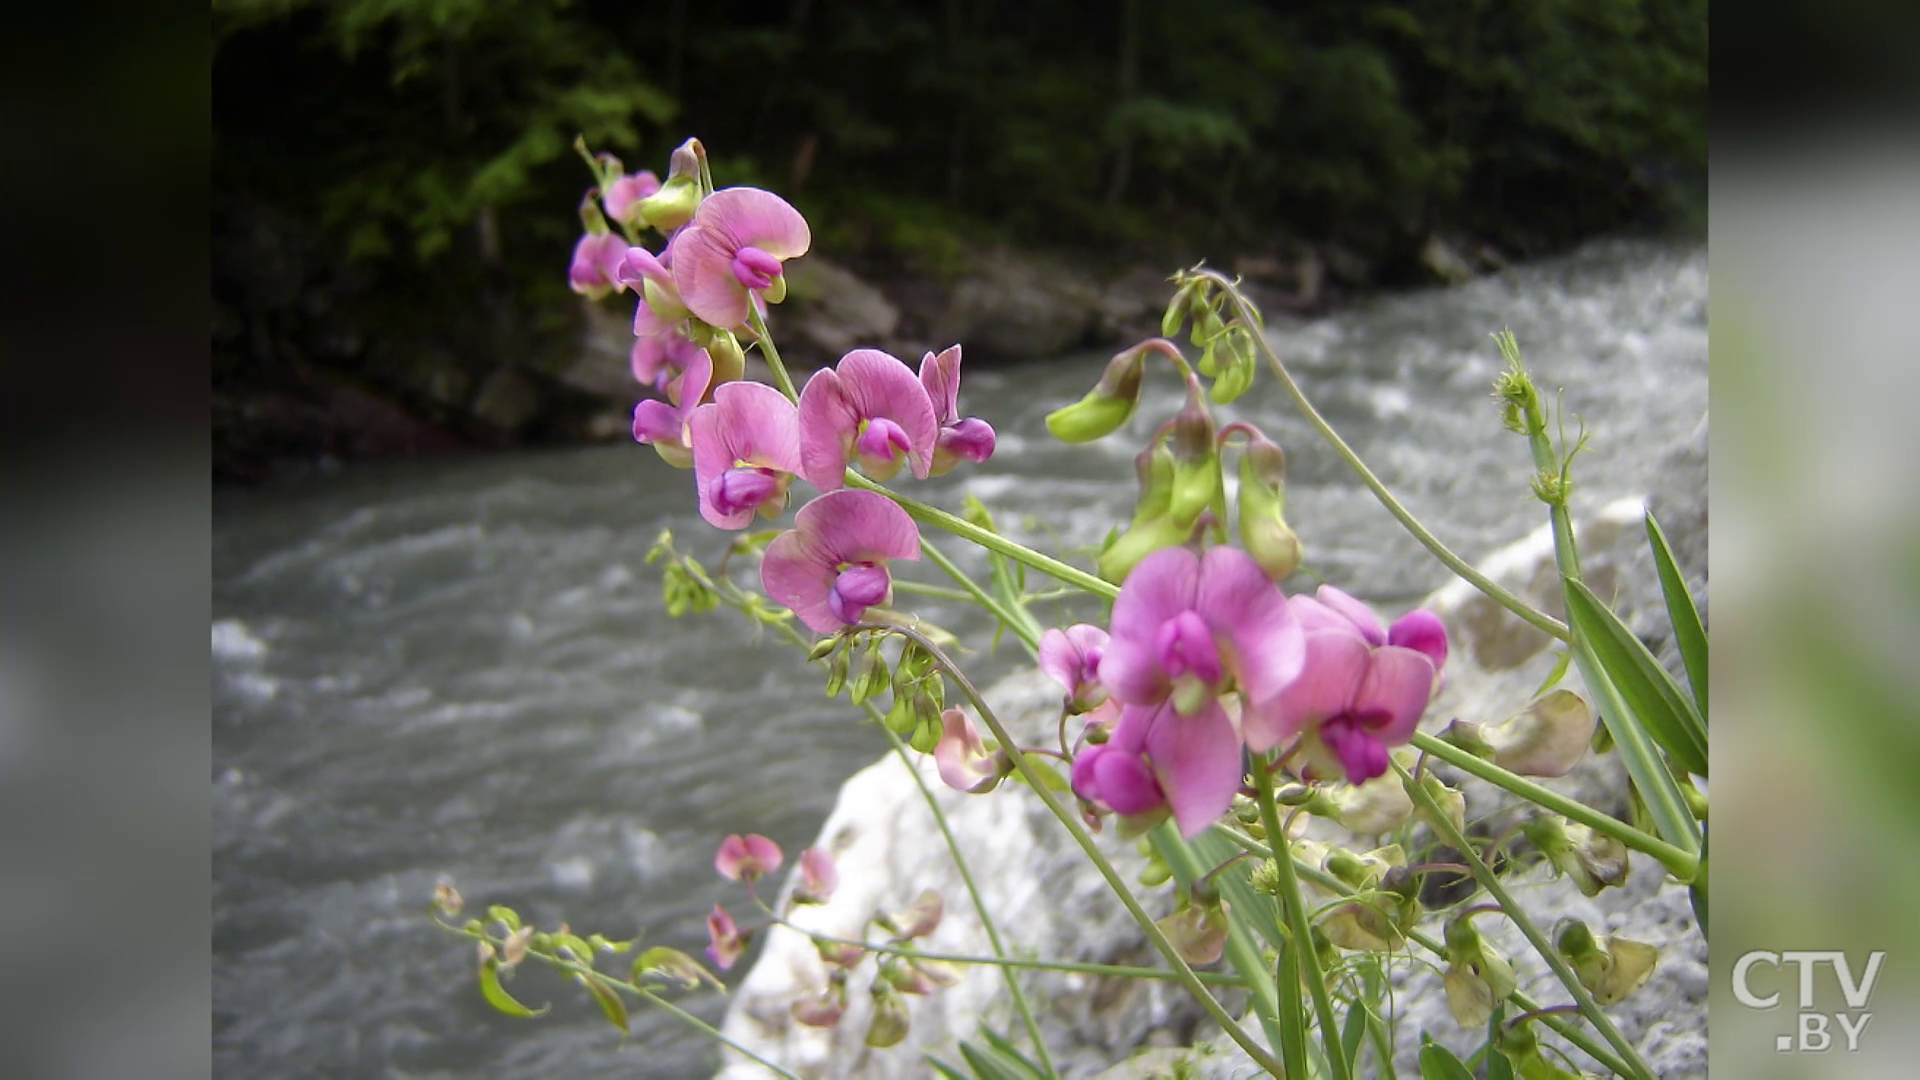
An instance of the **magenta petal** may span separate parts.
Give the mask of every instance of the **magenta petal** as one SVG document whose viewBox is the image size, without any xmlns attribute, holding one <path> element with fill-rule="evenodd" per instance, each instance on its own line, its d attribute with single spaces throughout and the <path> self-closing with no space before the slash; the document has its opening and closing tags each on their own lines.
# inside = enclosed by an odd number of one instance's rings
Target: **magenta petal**
<svg viewBox="0 0 1920 1080">
<path fill-rule="evenodd" d="M 1248 742 L 1264 749 L 1290 738 L 1305 728 L 1348 711 L 1367 671 L 1371 651 L 1366 643 L 1351 631 L 1319 631 L 1305 636 L 1305 659 L 1300 675 L 1277 696 L 1278 707 L 1270 719 L 1278 724 L 1278 730 L 1248 728 Z M 1264 710 L 1255 723 L 1270 723 Z"/>
<path fill-rule="evenodd" d="M 1315 594 L 1320 603 L 1347 619 L 1368 643 L 1377 646 L 1387 643 L 1386 632 L 1369 606 L 1347 593 L 1331 585 L 1321 585 Z"/>
<path fill-rule="evenodd" d="M 957 398 L 960 378 L 961 347 L 957 344 L 937 354 L 928 351 L 919 369 L 919 378 L 935 411 L 937 421 L 943 426 L 952 424 L 958 420 Z"/>
<path fill-rule="evenodd" d="M 1416 609 L 1396 620 L 1388 629 L 1388 644 L 1410 648 L 1427 656 L 1432 663 L 1436 672 L 1442 670 L 1449 653 L 1449 645 L 1445 624 L 1437 615 L 1424 609 Z"/>
<path fill-rule="evenodd" d="M 1349 783 L 1357 785 L 1373 780 L 1386 772 L 1390 760 L 1387 748 L 1381 741 L 1359 724 L 1344 716 L 1325 724 L 1320 732 L 1322 741 L 1339 761 L 1341 769 Z"/>
<path fill-rule="evenodd" d="M 850 458 L 850 449 L 858 430 L 860 418 L 844 390 L 838 373 L 830 369 L 820 369 L 810 378 L 802 390 L 798 407 L 801 474 L 821 492 L 834 492 L 845 486 L 844 474 Z"/>
<path fill-rule="evenodd" d="M 1140 562 L 1129 574 L 1114 605 L 1111 620 L 1111 640 L 1102 660 L 1101 678 L 1115 698 L 1131 704 L 1153 704 L 1165 699 L 1169 689 L 1167 673 L 1160 667 L 1157 638 L 1162 624 L 1193 607 L 1199 579 L 1199 558 L 1186 547 L 1174 547 L 1155 552 Z"/>
<path fill-rule="evenodd" d="M 717 230 L 702 227 L 697 218 L 677 235 L 671 270 L 675 285 L 685 306 L 696 316 L 715 327 L 730 329 L 746 324 L 750 310 L 748 290 L 734 277 L 733 262 L 736 251 Z"/>
<path fill-rule="evenodd" d="M 1098 756 L 1092 764 L 1093 784 L 1101 801 L 1119 815 L 1130 817 L 1152 812 L 1165 804 L 1166 799 L 1152 772 L 1137 754 L 1115 751 Z"/>
<path fill-rule="evenodd" d="M 1061 685 L 1070 696 L 1078 687 L 1082 665 L 1082 656 L 1065 631 L 1057 628 L 1049 628 L 1043 633 L 1038 650 L 1038 662 L 1042 671 Z"/>
<path fill-rule="evenodd" d="M 928 474 L 940 430 L 933 406 L 922 383 L 904 363 L 887 353 L 873 349 L 856 349 L 845 355 L 835 368 L 845 395 L 856 416 L 863 419 L 883 417 L 892 421 L 902 429 L 909 442 L 908 458 L 915 476 L 924 480 Z"/>
<path fill-rule="evenodd" d="M 695 227 L 712 229 L 727 239 L 734 251 L 751 246 L 782 260 L 804 255 L 810 246 L 810 232 L 804 217 L 782 198 L 770 192 L 751 187 L 733 187 L 716 191 L 701 202 L 693 223 Z"/>
<path fill-rule="evenodd" d="M 955 457 L 975 463 L 983 463 L 991 457 L 996 445 L 996 436 L 992 427 L 985 421 L 969 416 L 941 431 L 937 447 Z"/>
<path fill-rule="evenodd" d="M 914 560 L 920 556 L 920 538 L 916 527 L 905 511 L 883 495 L 859 489 L 845 489 L 817 497 L 800 510 L 796 517 L 796 527 L 814 537 L 821 548 L 833 554 L 835 564 L 843 562 L 869 562 L 895 558 Z"/>
<path fill-rule="evenodd" d="M 1433 663 L 1422 653 L 1396 646 L 1384 646 L 1373 651 L 1370 664 L 1354 696 L 1352 714 L 1387 746 L 1402 745 L 1411 738 L 1431 697 L 1434 675 Z"/>
<path fill-rule="evenodd" d="M 1070 785 L 1077 796 L 1089 802 L 1100 803 L 1097 773 L 1097 765 L 1099 758 L 1113 751 L 1105 744 L 1085 746 L 1074 758 L 1071 769 Z"/>
<path fill-rule="evenodd" d="M 683 441 L 683 427 L 679 411 L 668 403 L 655 399 L 646 399 L 637 404 L 633 415 L 632 432 L 636 441 L 651 444 L 664 442 L 670 445 L 680 445 Z"/>
<path fill-rule="evenodd" d="M 778 391 L 766 384 L 748 381 L 733 381 L 714 389 L 714 400 L 720 411 L 719 430 L 720 443 L 736 462 L 793 474 L 800 472 L 800 443 L 798 415 L 794 404 Z"/>
<path fill-rule="evenodd" d="M 829 596 L 836 573 L 836 560 L 812 538 L 795 529 L 780 534 L 769 544 L 761 563 L 762 586 L 768 596 L 794 612 L 801 622 L 817 633 L 832 635 L 844 626 L 829 609 Z"/>
<path fill-rule="evenodd" d="M 1230 651 L 1229 662 L 1246 699 L 1261 702 L 1275 696 L 1298 675 L 1304 659 L 1304 635 L 1284 595 L 1246 551 L 1220 545 L 1209 550 L 1202 561 L 1196 603 L 1218 639 L 1223 639 Z"/>
<path fill-rule="evenodd" d="M 1309 633 L 1322 630 L 1335 630 L 1352 634 L 1357 630 L 1351 621 L 1310 596 L 1298 595 L 1288 599 L 1289 606 L 1303 631 Z"/>
<path fill-rule="evenodd" d="M 1147 735 L 1145 748 L 1183 837 L 1190 839 L 1223 816 L 1240 788 L 1243 774 L 1240 739 L 1223 709 L 1214 703 L 1191 716 L 1181 717 L 1170 705 L 1159 710 Z"/>
</svg>

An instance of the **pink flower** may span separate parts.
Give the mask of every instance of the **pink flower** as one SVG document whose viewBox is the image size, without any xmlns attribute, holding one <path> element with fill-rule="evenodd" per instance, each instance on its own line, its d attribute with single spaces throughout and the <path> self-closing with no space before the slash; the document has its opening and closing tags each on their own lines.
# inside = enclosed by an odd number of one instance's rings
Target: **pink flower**
<svg viewBox="0 0 1920 1080">
<path fill-rule="evenodd" d="M 1304 656 L 1304 635 L 1284 596 L 1248 554 L 1236 548 L 1216 546 L 1201 556 L 1186 546 L 1158 550 L 1141 561 L 1128 575 L 1112 610 L 1110 640 L 1099 661 L 1100 678 L 1114 697 L 1127 704 L 1156 705 L 1171 698 L 1180 716 L 1194 716 L 1226 691 L 1237 688 L 1249 713 L 1276 697 L 1299 673 Z"/>
<path fill-rule="evenodd" d="M 933 407 L 939 430 L 928 476 L 938 477 L 947 474 L 963 460 L 980 463 L 990 459 L 995 447 L 995 432 L 985 421 L 973 417 L 959 418 L 957 403 L 960 377 L 961 349 L 957 344 L 936 355 L 928 351 L 920 367 L 919 378 Z"/>
<path fill-rule="evenodd" d="M 708 956 L 722 971 L 729 970 L 738 960 L 747 945 L 746 935 L 740 932 L 730 914 L 717 903 L 707 919 L 710 943 L 706 950 Z"/>
<path fill-rule="evenodd" d="M 942 714 L 943 733 L 934 750 L 935 760 L 941 780 L 953 789 L 971 793 L 984 793 L 993 789 L 1011 770 L 1011 763 L 1006 752 L 999 750 L 989 751 L 966 713 L 958 708 L 948 708 Z"/>
<path fill-rule="evenodd" d="M 761 569 L 763 587 L 769 596 L 795 612 L 804 624 L 819 633 L 830 634 L 861 621 L 868 607 L 885 605 L 891 597 L 891 580 L 885 565 L 890 558 L 918 559 L 920 547 L 918 532 L 904 510 L 882 495 L 855 488 L 825 494 L 802 507 L 796 516 L 795 527 L 775 538 L 766 550 Z"/>
<path fill-rule="evenodd" d="M 831 856 L 822 849 L 810 847 L 802 851 L 799 861 L 800 881 L 794 890 L 793 899 L 800 903 L 827 903 L 838 886 L 837 868 Z"/>
<path fill-rule="evenodd" d="M 595 233 L 589 232 L 581 237 L 575 247 L 569 269 L 569 285 L 574 292 L 596 299 L 620 288 L 620 269 L 629 247 L 625 239 L 617 234 L 608 232 Z"/>
<path fill-rule="evenodd" d="M 636 205 L 639 200 L 649 197 L 659 191 L 661 183 L 656 174 L 648 169 L 635 174 L 621 176 L 606 187 L 602 201 L 608 216 L 618 222 L 629 225 L 641 225 Z"/>
<path fill-rule="evenodd" d="M 855 349 L 844 356 L 835 369 L 820 369 L 809 379 L 799 398 L 802 474 L 821 491 L 835 491 L 844 486 L 844 472 L 849 463 L 857 463 L 865 474 L 881 481 L 891 479 L 905 463 L 922 480 L 929 475 L 940 430 L 933 404 L 920 380 L 899 359 L 876 349 Z"/>
<path fill-rule="evenodd" d="M 732 834 L 725 839 L 716 852 L 715 867 L 718 873 L 731 880 L 751 882 L 777 870 L 783 862 L 783 854 L 776 843 L 758 834 Z"/>
<path fill-rule="evenodd" d="M 1306 662 L 1299 678 L 1286 688 L 1270 710 L 1249 710 L 1242 719 L 1248 745 L 1259 752 L 1298 736 L 1307 739 L 1302 749 L 1312 771 L 1323 773 L 1341 772 L 1355 785 L 1386 773 L 1389 749 L 1410 740 L 1435 688 L 1437 675 L 1449 652 L 1444 625 L 1430 612 L 1415 610 L 1386 629 L 1363 603 L 1332 586 L 1322 586 L 1314 598 L 1295 597 L 1290 603 L 1306 630 Z"/>
<path fill-rule="evenodd" d="M 1050 628 L 1041 637 L 1038 656 L 1040 668 L 1066 690 L 1068 708 L 1075 713 L 1091 710 L 1107 699 L 1109 693 L 1099 677 L 1099 665 L 1110 640 L 1107 631 L 1091 624 L 1076 624 L 1066 629 Z"/>
<path fill-rule="evenodd" d="M 700 350 L 692 358 L 686 370 L 679 378 L 668 383 L 665 401 L 651 399 L 638 402 L 634 412 L 632 430 L 635 441 L 654 446 L 661 457 L 676 467 L 687 468 L 693 464 L 693 459 L 688 424 L 707 393 L 712 375 L 711 359 L 705 350 Z"/>
<path fill-rule="evenodd" d="M 1192 838 L 1224 815 L 1240 788 L 1243 775 L 1240 739 L 1222 706 L 1210 700 L 1194 714 L 1182 716 L 1171 704 L 1125 706 L 1107 742 L 1083 748 L 1072 763 L 1072 787 L 1080 797 L 1123 818 L 1129 833 L 1141 832 L 1171 813 L 1183 837 Z"/>
<path fill-rule="evenodd" d="M 804 218 L 780 197 L 759 189 L 739 187 L 718 190 L 701 202 L 693 218 L 675 238 L 676 255 L 672 268 L 679 293 L 692 313 L 717 328 L 730 329 L 746 324 L 750 309 L 750 291 L 769 294 L 768 299 L 776 302 L 784 295 L 783 260 L 803 255 L 810 247 L 810 233 Z"/>
<path fill-rule="evenodd" d="M 742 529 L 751 523 L 756 512 L 771 520 L 785 509 L 789 484 L 800 467 L 799 433 L 795 406 L 773 388 L 757 382 L 734 381 L 715 388 L 712 403 L 698 407 L 687 422 L 702 516 L 717 528 Z"/>
</svg>

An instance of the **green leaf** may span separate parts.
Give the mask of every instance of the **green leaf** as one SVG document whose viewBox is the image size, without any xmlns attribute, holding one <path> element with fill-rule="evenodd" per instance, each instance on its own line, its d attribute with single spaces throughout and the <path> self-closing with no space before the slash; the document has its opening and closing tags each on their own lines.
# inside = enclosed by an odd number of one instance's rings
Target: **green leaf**
<svg viewBox="0 0 1920 1080">
<path fill-rule="evenodd" d="M 1704 722 L 1709 713 L 1709 651 L 1707 635 L 1685 580 L 1676 565 L 1663 531 L 1650 511 L 1644 518 L 1671 624 L 1698 710 Z"/>
<path fill-rule="evenodd" d="M 1485 1069 L 1487 1080 L 1513 1080 L 1512 1065 L 1496 1045 L 1499 1033 L 1505 1022 L 1506 1006 L 1504 1002 L 1494 1007 L 1488 1023 L 1488 1040 Z"/>
<path fill-rule="evenodd" d="M 1016 1059 L 1031 1073 L 1038 1076 L 1044 1076 L 1046 1071 L 1022 1052 L 1004 1035 L 989 1028 L 982 1028 L 982 1035 L 993 1048 L 1006 1055 Z"/>
<path fill-rule="evenodd" d="M 1423 1080 L 1475 1080 L 1472 1072 L 1449 1050 L 1433 1041 L 1423 1033 L 1423 1044 L 1418 1056 Z"/>
<path fill-rule="evenodd" d="M 968 1041 L 961 1041 L 959 1049 L 976 1075 L 983 1080 L 1033 1080 L 1041 1075 L 1023 1063 L 1018 1057 L 1005 1054 L 992 1047 L 984 1047 Z"/>
<path fill-rule="evenodd" d="M 488 918 L 499 922 L 504 925 L 509 933 L 519 930 L 521 926 L 521 921 L 518 915 L 513 909 L 498 905 L 488 907 Z"/>
<path fill-rule="evenodd" d="M 500 983 L 498 962 L 494 960 L 488 960 L 480 965 L 479 980 L 482 993 L 487 1002 L 497 1010 L 507 1015 L 524 1018 L 537 1017 L 547 1012 L 550 1007 L 544 1005 L 538 1010 L 530 1009 L 508 994 Z"/>
<path fill-rule="evenodd" d="M 929 1057 L 929 1063 L 943 1080 L 972 1080 L 969 1074 L 963 1073 L 941 1059 Z"/>
<path fill-rule="evenodd" d="M 695 959 L 682 951 L 663 946 L 656 946 L 646 950 L 635 959 L 632 969 L 633 980 L 637 982 L 645 975 L 656 975 L 678 981 L 684 988 L 691 989 L 703 980 L 724 991 L 724 984 Z"/>
<path fill-rule="evenodd" d="M 1559 684 L 1566 674 L 1572 659 L 1572 650 L 1559 650 L 1556 654 L 1557 658 L 1553 667 L 1532 696 L 1537 698 L 1542 696 Z"/>
<path fill-rule="evenodd" d="M 607 1019 L 624 1034 L 629 1034 L 628 1012 L 623 1000 L 613 990 L 597 979 L 582 975 L 575 975 L 576 980 L 583 985 L 594 999 Z"/>
<path fill-rule="evenodd" d="M 1577 642 L 1587 648 L 1618 690 L 1629 710 L 1648 735 L 1685 771 L 1705 777 L 1708 767 L 1706 727 L 1691 698 L 1681 692 L 1676 683 L 1645 646 L 1583 582 L 1569 579 L 1565 582 L 1569 615 Z"/>
<path fill-rule="evenodd" d="M 1349 1067 L 1349 1074 L 1356 1074 L 1360 1053 L 1360 1046 L 1366 1032 L 1369 1012 L 1364 1003 L 1356 1001 L 1349 1004 L 1341 1039 L 1341 1049 Z"/>
</svg>

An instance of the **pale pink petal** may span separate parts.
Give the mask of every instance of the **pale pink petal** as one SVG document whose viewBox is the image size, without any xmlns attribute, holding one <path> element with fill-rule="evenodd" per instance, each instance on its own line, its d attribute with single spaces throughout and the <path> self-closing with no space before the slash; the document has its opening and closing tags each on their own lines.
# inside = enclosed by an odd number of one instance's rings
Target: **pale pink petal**
<svg viewBox="0 0 1920 1080">
<path fill-rule="evenodd" d="M 1305 662 L 1300 675 L 1277 696 L 1278 708 L 1272 719 L 1278 723 L 1278 730 L 1248 731 L 1248 741 L 1268 747 L 1326 719 L 1349 711 L 1362 680 L 1368 671 L 1370 650 L 1365 641 L 1349 631 L 1318 631 L 1305 636 Z M 1255 724 L 1269 723 L 1263 715 Z"/>
<path fill-rule="evenodd" d="M 794 404 L 773 387 L 758 382 L 734 381 L 714 389 L 714 400 L 720 411 L 720 441 L 738 462 L 795 474 L 800 471 L 800 441 L 797 414 Z"/>
<path fill-rule="evenodd" d="M 1082 655 L 1069 638 L 1065 631 L 1057 628 L 1050 628 L 1043 633 L 1038 650 L 1038 662 L 1042 671 L 1057 682 L 1070 695 L 1077 691 L 1082 669 Z"/>
<path fill-rule="evenodd" d="M 1264 701 L 1275 696 L 1298 675 L 1304 658 L 1304 635 L 1284 595 L 1248 553 L 1238 548 L 1218 546 L 1208 550 L 1201 563 L 1196 605 L 1217 639 L 1230 650 L 1228 661 L 1247 700 Z"/>
<path fill-rule="evenodd" d="M 712 229 L 728 240 L 733 252 L 745 247 L 755 247 L 782 260 L 804 255 L 810 246 L 810 232 L 804 217 L 782 198 L 770 192 L 750 187 L 734 187 L 718 190 L 701 202 L 693 223 L 695 227 Z"/>
<path fill-rule="evenodd" d="M 710 356 L 705 349 L 699 349 L 690 356 L 677 388 L 678 395 L 677 400 L 684 414 L 690 414 L 692 410 L 706 399 L 712 377 L 712 364 Z"/>
<path fill-rule="evenodd" d="M 639 173 L 622 176 L 609 185 L 603 197 L 603 201 L 608 217 L 624 223 L 634 223 L 637 218 L 633 208 L 637 202 L 656 193 L 661 186 L 658 177 L 650 170 L 643 170 Z"/>
<path fill-rule="evenodd" d="M 872 349 L 856 349 L 845 355 L 836 368 L 844 393 L 856 416 L 862 419 L 882 417 L 893 421 L 903 429 L 910 443 L 908 458 L 915 476 L 921 479 L 927 478 L 939 432 L 934 406 L 921 382 L 903 362 L 883 351 Z"/>
<path fill-rule="evenodd" d="M 1433 688 L 1434 670 L 1431 660 L 1422 653 L 1396 646 L 1384 646 L 1373 651 L 1371 662 L 1354 696 L 1352 715 L 1387 746 L 1402 745 L 1411 738 L 1428 703 Z"/>
<path fill-rule="evenodd" d="M 1388 644 L 1410 648 L 1427 656 L 1437 672 L 1443 669 L 1449 652 L 1447 632 L 1444 622 L 1435 614 L 1424 609 L 1416 609 L 1396 620 L 1388 629 Z"/>
<path fill-rule="evenodd" d="M 636 441 L 650 444 L 665 443 L 671 445 L 683 444 L 684 429 L 679 410 L 666 402 L 655 399 L 646 399 L 637 404 L 633 415 L 632 432 Z"/>
<path fill-rule="evenodd" d="M 957 405 L 960 377 L 961 347 L 957 344 L 937 354 L 928 351 L 919 369 L 919 378 L 935 411 L 938 422 L 944 426 L 956 423 L 959 419 Z"/>
<path fill-rule="evenodd" d="M 765 837 L 757 834 L 731 834 L 724 840 L 716 851 L 715 866 L 718 873 L 732 880 L 751 880 L 773 873 L 783 863 L 783 854 L 777 844 Z"/>
<path fill-rule="evenodd" d="M 702 227 L 697 219 L 677 235 L 672 268 L 673 279 L 682 301 L 694 315 L 715 327 L 732 329 L 747 323 L 749 314 L 748 290 L 737 281 L 731 264 L 736 251 L 717 230 Z"/>
<path fill-rule="evenodd" d="M 919 558 L 920 538 L 916 527 L 905 511 L 885 496 L 859 489 L 844 489 L 817 497 L 800 510 L 796 517 L 796 528 L 814 538 L 821 549 L 832 554 L 835 563 Z"/>
<path fill-rule="evenodd" d="M 810 847 L 802 851 L 799 861 L 801 879 L 799 888 L 806 896 L 821 902 L 826 902 L 837 888 L 839 880 L 836 864 L 829 853 L 820 848 Z"/>
<path fill-rule="evenodd" d="M 1376 646 L 1387 644 L 1386 631 L 1370 607 L 1347 593 L 1331 585 L 1321 585 L 1316 593 L 1317 599 L 1329 608 L 1347 619 L 1368 643 Z"/>
<path fill-rule="evenodd" d="M 1359 633 L 1352 621 L 1311 597 L 1303 594 L 1292 597 L 1287 601 L 1303 631 L 1310 633 L 1321 630 L 1336 630 L 1352 634 Z"/>
<path fill-rule="evenodd" d="M 1240 739 L 1225 711 L 1215 702 L 1194 715 L 1182 717 L 1169 705 L 1159 710 L 1146 736 L 1145 750 L 1183 836 L 1190 839 L 1225 815 L 1240 788 L 1243 775 Z"/>
<path fill-rule="evenodd" d="M 844 476 L 850 457 L 850 450 L 860 419 L 844 391 L 838 374 L 833 369 L 819 369 L 808 381 L 801 393 L 798 407 L 801 474 L 821 492 L 834 492 L 844 487 Z"/>
<path fill-rule="evenodd" d="M 1101 661 L 1101 676 L 1110 693 L 1125 703 L 1156 704 L 1168 694 L 1168 676 L 1161 666 L 1157 645 L 1161 626 L 1179 614 L 1193 609 L 1199 581 L 1200 559 L 1189 549 L 1182 546 L 1159 550 L 1141 561 L 1129 574 L 1114 605 L 1111 620 L 1111 639 Z"/>
<path fill-rule="evenodd" d="M 939 774 L 946 785 L 959 791 L 978 792 L 987 787 L 990 780 L 997 780 L 1000 774 L 998 756 L 989 753 L 968 716 L 959 708 L 949 708 L 942 713 L 943 734 L 935 748 L 934 755 Z"/>
<path fill-rule="evenodd" d="M 836 559 L 813 539 L 796 529 L 783 532 L 769 544 L 761 563 L 762 586 L 768 596 L 789 609 L 809 628 L 820 634 L 835 634 L 845 625 L 833 615 L 829 607 L 829 598 L 836 573 Z"/>
</svg>

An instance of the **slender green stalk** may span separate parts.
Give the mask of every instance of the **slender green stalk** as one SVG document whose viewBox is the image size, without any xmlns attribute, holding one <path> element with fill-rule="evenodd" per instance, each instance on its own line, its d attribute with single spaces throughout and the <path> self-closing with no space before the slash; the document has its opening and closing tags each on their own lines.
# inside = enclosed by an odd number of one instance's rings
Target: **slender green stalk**
<svg viewBox="0 0 1920 1080">
<path fill-rule="evenodd" d="M 1229 919 L 1225 955 L 1247 987 L 1251 1000 L 1251 1007 L 1273 1047 L 1284 1046 L 1283 1030 L 1279 1022 L 1279 1000 L 1274 976 L 1259 943 L 1251 934 L 1244 919 Z M 1162 824 L 1148 834 L 1155 851 L 1182 883 L 1190 883 L 1203 877 L 1208 872 L 1204 859 L 1169 825 Z"/>
<path fill-rule="evenodd" d="M 865 708 L 888 738 L 896 755 L 915 782 L 947 845 L 957 871 L 970 898 L 995 957 L 1004 962 L 1008 957 L 1008 952 L 938 799 L 907 752 L 907 747 L 885 722 L 884 718 L 870 702 L 864 702 Z M 1016 1011 L 1021 1018 L 1047 1076 L 1058 1076 L 1050 1058 L 1033 1011 L 1019 983 L 1016 970 L 1003 967 L 1003 976 Z"/>
<path fill-rule="evenodd" d="M 894 591 L 908 593 L 946 600 L 973 603 L 978 601 L 977 594 L 961 589 L 935 585 L 895 578 L 891 581 Z"/>
<path fill-rule="evenodd" d="M 1481 859 L 1471 843 L 1454 825 L 1424 786 L 1416 782 L 1402 765 L 1393 761 L 1392 766 L 1401 779 L 1408 794 L 1419 804 L 1430 824 L 1446 843 L 1460 851 L 1476 878 L 1501 907 L 1506 916 L 1524 935 L 1561 982 L 1582 1014 L 1631 1067 L 1629 1073 L 1644 1080 L 1654 1080 L 1653 1074 L 1634 1048 L 1600 1008 L 1576 974 L 1547 937 L 1526 914 L 1500 879 Z"/>
<path fill-rule="evenodd" d="M 1025 644 L 1030 653 L 1037 654 L 1041 629 L 1031 615 L 1020 609 L 1010 608 L 988 593 L 976 582 L 929 541 L 922 538 L 922 550 L 932 562 L 955 580 L 972 600 L 997 617 Z"/>
<path fill-rule="evenodd" d="M 863 623 L 861 627 L 899 634 L 915 641 L 931 655 L 964 694 L 1004 749 L 1035 795 L 1063 825 L 1184 986 L 1222 1031 L 1245 1051 L 1254 1062 L 1277 1077 L 1285 1073 L 1270 1051 L 1251 1038 L 1228 1014 L 1145 910 L 1073 813 L 1056 800 L 1039 768 L 1019 746 L 975 687 L 937 644 L 918 632 L 904 627 Z"/>
<path fill-rule="evenodd" d="M 759 347 L 773 375 L 777 388 L 790 400 L 798 402 L 798 394 L 784 365 L 763 317 L 756 307 L 750 306 L 750 325 L 757 335 Z"/>
<path fill-rule="evenodd" d="M 1585 825 L 1659 861 L 1679 880 L 1690 883 L 1698 874 L 1698 856 L 1586 805 L 1500 767 L 1425 732 L 1413 735 L 1412 745 L 1428 754 L 1539 806 Z"/>
<path fill-rule="evenodd" d="M 815 932 L 781 920 L 789 928 L 823 943 L 856 947 L 881 954 L 967 965 L 998 966 L 1016 969 L 1170 981 L 1178 981 L 1179 976 L 1171 970 L 1067 961 L 1028 959 L 1015 957 L 977 956 L 939 953 L 840 938 Z M 1239 987 L 1244 985 L 1237 976 L 1224 973 L 1199 971 L 1194 974 L 1208 985 Z"/>
<path fill-rule="evenodd" d="M 1092 574 L 1047 556 L 969 522 L 948 512 L 899 494 L 857 473 L 848 471 L 846 484 L 884 495 L 905 509 L 915 520 L 938 527 L 1057 579 L 1110 601 L 1118 596 L 1119 588 Z"/>
<path fill-rule="evenodd" d="M 1349 1064 L 1342 1047 L 1339 1026 L 1313 941 L 1307 912 L 1290 852 L 1289 857 L 1272 859 L 1278 871 L 1283 909 L 1293 937 L 1291 948 L 1296 955 L 1317 1015 L 1329 1065 L 1336 1080 L 1346 1080 L 1350 1077 Z M 1256 755 L 1253 763 L 1258 805 L 1265 830 L 1276 845 L 1285 845 L 1286 834 L 1278 813 L 1271 775 L 1264 759 Z"/>
<path fill-rule="evenodd" d="M 1517 616 L 1563 642 L 1570 638 L 1566 624 L 1532 607 L 1469 564 L 1440 541 L 1406 509 L 1316 409 L 1292 377 L 1263 332 L 1250 334 L 1271 368 L 1304 417 L 1355 472 L 1388 511 L 1445 566 Z M 1202 270 L 1201 274 L 1219 283 L 1249 325 L 1258 325 L 1252 308 L 1229 280 L 1216 272 Z"/>
</svg>

